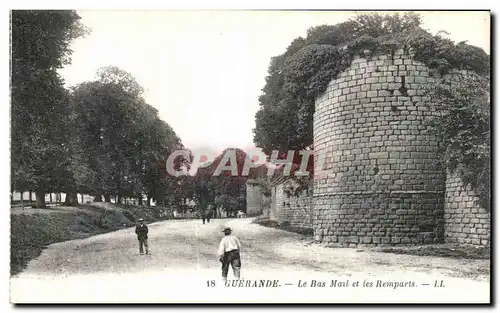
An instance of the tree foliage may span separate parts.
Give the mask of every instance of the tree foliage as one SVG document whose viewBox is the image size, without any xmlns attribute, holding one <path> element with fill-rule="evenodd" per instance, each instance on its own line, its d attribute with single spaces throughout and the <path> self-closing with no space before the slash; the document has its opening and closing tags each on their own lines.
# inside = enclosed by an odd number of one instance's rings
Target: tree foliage
<svg viewBox="0 0 500 313">
<path fill-rule="evenodd" d="M 289 45 L 284 54 L 272 58 L 269 67 L 263 92 L 259 99 L 260 108 L 256 115 L 256 126 L 254 130 L 254 143 L 268 155 L 274 150 L 279 150 L 282 155 L 288 150 L 299 150 L 313 147 L 313 119 L 315 98 L 324 92 L 329 82 L 350 65 L 355 55 L 364 56 L 365 50 L 369 50 L 373 53 L 382 52 L 388 53 L 400 48 L 411 49 L 415 59 L 421 61 L 430 67 L 444 72 L 452 68 L 469 69 L 481 74 L 489 72 L 490 64 L 489 56 L 481 49 L 468 45 L 464 42 L 456 44 L 438 34 L 434 35 L 422 28 L 420 16 L 412 13 L 401 15 L 362 14 L 345 22 L 334 25 L 323 25 L 311 28 L 307 32 L 306 38 L 298 37 Z"/>
<path fill-rule="evenodd" d="M 82 159 L 88 170 L 86 174 L 75 180 L 80 191 L 90 192 L 100 198 L 102 194 L 107 199 L 112 195 L 123 197 L 133 197 L 141 199 L 144 193 L 159 203 L 168 202 L 168 189 L 176 186 L 174 177 L 167 172 L 167 159 L 175 151 L 184 149 L 181 141 L 170 126 L 159 118 L 157 110 L 146 103 L 142 96 L 142 88 L 130 74 L 116 67 L 109 67 L 99 70 L 96 81 L 82 83 L 72 89 L 72 102 L 75 115 L 73 128 L 77 131 L 74 137 L 78 142 L 75 146 L 79 156 L 78 164 L 82 165 Z M 185 166 L 189 169 L 190 159 L 175 158 L 174 167 L 177 171 Z"/>
<path fill-rule="evenodd" d="M 89 31 L 81 24 L 79 15 L 74 11 L 12 11 L 12 96 L 11 157 L 12 189 L 18 191 L 35 190 L 38 207 L 44 207 L 45 192 L 65 192 L 67 205 L 78 204 L 77 193 L 93 194 L 96 201 L 110 201 L 111 197 L 137 197 L 141 203 L 143 194 L 161 204 L 178 201 L 179 195 L 167 191 L 178 186 L 176 178 L 166 171 L 166 162 L 172 151 L 184 149 L 182 142 L 170 126 L 159 118 L 157 110 L 147 104 L 143 97 L 143 89 L 131 74 L 116 67 L 105 67 L 98 71 L 96 80 L 82 83 L 68 90 L 64 88 L 64 83 L 57 70 L 70 63 L 70 45 L 73 40 L 84 35 Z M 190 158 L 177 157 L 173 168 L 189 170 Z"/>
<path fill-rule="evenodd" d="M 80 22 L 80 17 L 73 11 L 13 11 L 11 17 L 12 26 L 11 99 L 11 154 L 12 190 L 36 190 L 37 206 L 44 207 L 44 193 L 58 190 L 67 183 L 69 167 L 68 158 L 70 151 L 68 134 L 66 130 L 70 112 L 68 106 L 68 93 L 63 86 L 63 80 L 56 71 L 70 62 L 70 43 L 75 39 L 85 34 L 86 30 Z"/>
<path fill-rule="evenodd" d="M 246 162 L 250 164 L 251 160 L 243 150 L 235 148 L 227 148 L 207 166 L 198 168 L 195 178 L 195 194 L 200 204 L 202 210 L 209 204 L 223 206 L 230 212 L 235 212 L 238 210 L 245 210 L 246 204 L 246 184 L 248 177 L 254 176 L 259 167 L 255 166 L 249 167 L 248 173 L 244 172 Z M 234 164 L 236 172 L 226 169 L 224 171 L 224 166 L 229 167 Z"/>
<path fill-rule="evenodd" d="M 490 99 L 490 83 L 489 78 L 471 74 L 460 78 L 452 84 L 441 83 L 427 86 L 429 94 L 435 100 L 446 105 L 446 113 L 440 118 L 430 123 L 443 140 L 442 146 L 448 171 L 458 173 L 465 185 L 469 185 L 475 190 L 479 197 L 479 204 L 489 210 L 491 194 L 491 154 Z"/>
</svg>

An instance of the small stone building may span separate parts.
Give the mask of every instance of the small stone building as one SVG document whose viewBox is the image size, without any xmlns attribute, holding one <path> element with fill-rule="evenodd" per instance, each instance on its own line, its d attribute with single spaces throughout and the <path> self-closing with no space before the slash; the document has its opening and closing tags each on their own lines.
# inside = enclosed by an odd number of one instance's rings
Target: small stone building
<svg viewBox="0 0 500 313">
<path fill-rule="evenodd" d="M 246 205 L 247 203 L 246 210 L 247 216 L 260 216 L 263 212 L 263 196 L 260 184 L 257 181 L 249 179 L 246 183 Z"/>
<path fill-rule="evenodd" d="M 269 180 L 267 173 L 268 167 L 264 164 L 263 164 L 255 168 L 251 168 L 249 172 L 249 176 L 246 182 L 246 210 L 247 216 L 260 216 L 269 217 L 269 206 L 270 198 L 267 194 L 265 189 L 268 184 Z"/>
</svg>

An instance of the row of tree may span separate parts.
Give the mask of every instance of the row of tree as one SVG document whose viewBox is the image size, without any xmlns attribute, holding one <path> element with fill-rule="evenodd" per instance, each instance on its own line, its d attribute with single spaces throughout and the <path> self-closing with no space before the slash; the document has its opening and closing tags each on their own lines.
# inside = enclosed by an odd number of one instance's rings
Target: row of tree
<svg viewBox="0 0 500 313">
<path fill-rule="evenodd" d="M 119 203 L 123 197 L 137 197 L 141 203 L 143 194 L 161 204 L 168 202 L 168 195 L 176 195 L 166 190 L 178 184 L 178 178 L 170 176 L 166 170 L 166 160 L 172 151 L 184 148 L 179 138 L 170 126 L 159 118 L 157 110 L 145 102 L 142 88 L 131 75 L 115 67 L 104 68 L 98 72 L 96 80 L 82 83 L 67 90 L 57 70 L 70 63 L 70 45 L 73 40 L 85 35 L 87 31 L 75 11 L 12 11 L 12 17 L 11 146 L 11 189 L 18 191 L 36 191 L 36 207 L 45 207 L 45 193 L 66 192 L 66 205 L 78 204 L 77 193 L 92 194 L 96 201 L 110 201 L 111 197 L 117 197 Z M 174 166 L 177 170 L 184 168 L 189 171 L 190 158 L 180 157 L 175 159 Z"/>
<path fill-rule="evenodd" d="M 75 11 L 12 11 L 12 62 L 11 189 L 17 191 L 36 191 L 36 207 L 45 207 L 45 193 L 66 192 L 66 205 L 78 205 L 77 193 L 93 195 L 95 201 L 110 201 L 113 197 L 120 203 L 123 198 L 136 198 L 141 205 L 146 194 L 148 206 L 153 199 L 157 204 L 173 207 L 185 212 L 187 200 L 197 200 L 199 209 L 203 209 L 209 204 L 223 206 L 232 211 L 244 209 L 246 201 L 246 178 L 242 173 L 243 165 L 247 159 L 246 153 L 238 149 L 227 149 L 208 166 L 201 167 L 195 176 L 187 175 L 193 158 L 191 154 L 174 158 L 174 170 L 184 170 L 184 175 L 174 176 L 167 171 L 167 159 L 176 150 L 186 150 L 181 141 L 172 128 L 159 118 L 158 111 L 145 102 L 142 88 L 130 74 L 116 67 L 106 67 L 98 71 L 95 79 L 66 89 L 58 70 L 70 63 L 70 43 L 88 32 Z M 230 171 L 223 171 L 220 175 L 213 175 L 228 150 L 234 152 L 238 163 L 239 176 L 231 176 Z"/>
</svg>

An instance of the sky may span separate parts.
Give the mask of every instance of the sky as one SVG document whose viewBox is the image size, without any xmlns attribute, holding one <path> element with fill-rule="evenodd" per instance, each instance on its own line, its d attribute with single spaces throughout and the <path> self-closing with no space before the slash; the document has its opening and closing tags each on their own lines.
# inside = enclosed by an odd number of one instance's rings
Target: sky
<svg viewBox="0 0 500 313">
<path fill-rule="evenodd" d="M 210 159 L 226 148 L 239 148 L 256 155 L 260 150 L 254 146 L 252 130 L 255 126 L 255 114 L 259 108 L 258 98 L 265 83 L 270 58 L 283 53 L 293 39 L 305 35 L 308 28 L 324 24 L 337 24 L 355 16 L 356 12 L 313 11 L 138 11 L 87 10 L 78 12 L 83 22 L 92 32 L 85 37 L 74 41 L 72 45 L 72 63 L 60 71 L 68 86 L 94 79 L 96 71 L 101 67 L 113 65 L 131 73 L 145 90 L 145 100 L 159 111 L 160 118 L 171 125 L 186 147 L 195 152 L 204 151 Z M 443 30 L 450 33 L 449 38 L 457 42 L 466 40 L 470 44 L 480 47 L 490 54 L 490 12 L 435 12 L 421 12 L 424 28 L 434 33 Z"/>
</svg>

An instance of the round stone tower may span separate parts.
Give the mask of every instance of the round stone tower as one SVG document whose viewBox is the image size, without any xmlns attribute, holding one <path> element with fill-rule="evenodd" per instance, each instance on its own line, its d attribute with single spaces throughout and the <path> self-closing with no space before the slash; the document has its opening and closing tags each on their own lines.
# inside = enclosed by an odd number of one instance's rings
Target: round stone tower
<svg viewBox="0 0 500 313">
<path fill-rule="evenodd" d="M 351 65 L 329 84 L 325 93 L 317 99 L 314 120 L 314 138 L 315 162 L 322 170 L 315 169 L 314 188 L 314 202 L 315 236 L 317 240 L 345 247 L 361 245 L 375 245 L 420 244 L 438 242 L 443 238 L 444 197 L 446 176 L 438 150 L 438 138 L 431 132 L 425 122 L 441 113 L 441 107 L 431 103 L 421 85 L 434 79 L 430 70 L 401 49 L 391 54 L 354 59 Z"/>
</svg>

